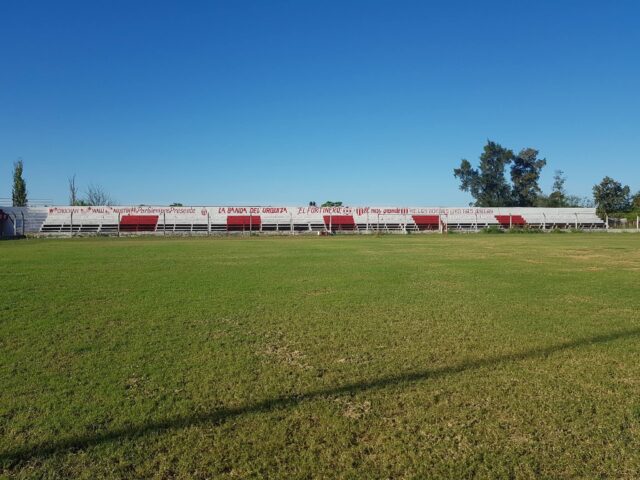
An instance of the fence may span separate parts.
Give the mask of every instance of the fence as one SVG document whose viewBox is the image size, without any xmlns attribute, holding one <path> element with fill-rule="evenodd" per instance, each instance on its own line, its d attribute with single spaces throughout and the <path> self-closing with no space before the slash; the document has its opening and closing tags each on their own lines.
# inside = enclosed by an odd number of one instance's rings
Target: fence
<svg viewBox="0 0 640 480">
<path fill-rule="evenodd" d="M 631 217 L 620 218 L 614 217 L 606 217 L 605 220 L 608 229 L 615 230 L 624 230 L 628 231 L 631 230 L 640 231 L 640 215 L 636 215 L 634 219 L 632 215 Z"/>
<path fill-rule="evenodd" d="M 28 198 L 28 207 L 47 207 L 55 204 L 52 199 L 34 199 Z M 0 197 L 0 208 L 7 207 L 13 207 L 13 202 L 12 198 L 4 197 Z"/>
</svg>

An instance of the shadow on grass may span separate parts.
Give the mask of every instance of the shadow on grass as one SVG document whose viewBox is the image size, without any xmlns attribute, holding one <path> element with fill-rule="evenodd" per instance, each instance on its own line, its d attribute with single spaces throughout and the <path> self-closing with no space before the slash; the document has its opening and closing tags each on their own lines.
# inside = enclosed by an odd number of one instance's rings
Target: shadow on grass
<svg viewBox="0 0 640 480">
<path fill-rule="evenodd" d="M 176 417 L 140 425 L 49 442 L 33 446 L 0 453 L 0 464 L 9 467 L 17 462 L 46 457 L 60 453 L 78 451 L 93 446 L 104 443 L 141 437 L 147 434 L 179 429 L 204 424 L 218 424 L 234 417 L 249 413 L 256 413 L 291 407 L 302 402 L 326 396 L 355 393 L 414 383 L 485 367 L 497 366 L 506 363 L 547 356 L 559 352 L 584 346 L 604 343 L 640 335 L 640 328 L 569 341 L 546 347 L 539 347 L 518 353 L 508 354 L 470 361 L 451 366 L 384 377 L 376 380 L 352 383 L 331 388 L 321 389 L 297 395 L 282 396 L 236 408 L 224 408 L 198 415 Z"/>
</svg>

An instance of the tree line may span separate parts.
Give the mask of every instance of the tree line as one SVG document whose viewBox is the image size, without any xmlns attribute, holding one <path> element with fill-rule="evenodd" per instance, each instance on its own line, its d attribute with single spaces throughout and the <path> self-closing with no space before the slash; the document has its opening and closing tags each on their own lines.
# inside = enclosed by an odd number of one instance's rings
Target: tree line
<svg viewBox="0 0 640 480">
<path fill-rule="evenodd" d="M 488 140 L 479 159 L 479 164 L 475 168 L 467 159 L 462 159 L 459 167 L 454 169 L 454 177 L 460 181 L 460 189 L 471 194 L 475 201 L 473 205 L 480 207 L 503 207 L 507 206 L 528 207 L 596 207 L 599 214 L 624 213 L 640 208 L 640 191 L 632 196 L 630 187 L 607 176 L 599 183 L 593 186 L 593 198 L 585 198 L 568 194 L 565 189 L 566 177 L 560 169 L 555 172 L 552 190 L 546 195 L 539 186 L 540 175 L 547 162 L 546 158 L 539 158 L 539 150 L 532 148 L 523 148 L 517 154 L 495 142 Z M 510 182 L 506 177 L 507 166 L 510 171 Z"/>
<path fill-rule="evenodd" d="M 479 164 L 475 168 L 467 159 L 462 159 L 459 168 L 454 169 L 453 174 L 460 182 L 460 189 L 471 194 L 474 199 L 473 205 L 480 207 L 503 207 L 507 206 L 528 207 L 596 207 L 600 215 L 640 211 L 640 191 L 632 196 L 630 187 L 607 176 L 599 183 L 593 186 L 593 198 L 585 198 L 568 194 L 565 189 L 566 177 L 561 170 L 556 170 L 551 191 L 546 195 L 539 186 L 540 175 L 547 162 L 546 158 L 539 158 L 539 150 L 532 148 L 523 148 L 517 154 L 495 142 L 488 140 L 479 159 Z M 111 196 L 101 187 L 93 184 L 87 186 L 83 196 L 80 195 L 75 176 L 68 178 L 69 204 L 75 206 L 111 205 L 115 203 Z M 25 167 L 21 158 L 14 163 L 12 196 L 12 206 L 27 206 L 28 202 L 26 184 L 23 173 Z M 342 206 L 342 202 L 334 201 L 323 202 L 322 207 Z M 506 179 L 506 169 L 509 165 L 510 181 Z M 309 206 L 316 206 L 316 202 L 309 202 Z"/>
<path fill-rule="evenodd" d="M 115 203 L 112 197 L 99 185 L 88 184 L 82 196 L 76 183 L 76 176 L 74 175 L 68 179 L 69 199 L 69 205 L 74 206 L 88 206 L 111 205 Z M 18 159 L 14 164 L 13 175 L 12 198 L 12 205 L 15 207 L 24 207 L 28 205 L 28 194 L 26 184 L 24 177 L 24 164 L 22 159 Z"/>
</svg>

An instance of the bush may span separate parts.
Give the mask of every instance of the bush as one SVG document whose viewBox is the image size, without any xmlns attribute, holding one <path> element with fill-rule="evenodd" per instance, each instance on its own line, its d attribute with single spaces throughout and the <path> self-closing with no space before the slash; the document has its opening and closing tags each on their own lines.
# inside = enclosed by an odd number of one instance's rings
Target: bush
<svg viewBox="0 0 640 480">
<path fill-rule="evenodd" d="M 609 214 L 609 219 L 626 219 L 628 223 L 635 225 L 636 220 L 640 213 L 640 209 L 635 209 L 629 212 L 622 212 Z"/>
<path fill-rule="evenodd" d="M 495 226 L 490 226 L 480 230 L 481 233 L 490 234 L 501 234 L 505 233 L 505 231 L 499 227 Z"/>
<path fill-rule="evenodd" d="M 524 227 L 526 228 L 519 228 L 509 229 L 507 232 L 511 234 L 537 234 L 544 233 L 542 229 L 536 228 Z"/>
</svg>

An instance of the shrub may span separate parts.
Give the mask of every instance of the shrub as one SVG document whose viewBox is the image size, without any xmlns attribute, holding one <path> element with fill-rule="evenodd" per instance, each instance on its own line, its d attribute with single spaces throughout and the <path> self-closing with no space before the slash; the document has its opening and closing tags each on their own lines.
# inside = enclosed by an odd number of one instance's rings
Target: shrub
<svg viewBox="0 0 640 480">
<path fill-rule="evenodd" d="M 483 228 L 480 233 L 491 234 L 501 234 L 505 233 L 505 231 L 499 227 L 495 226 L 488 226 L 490 227 Z"/>
<path fill-rule="evenodd" d="M 509 229 L 507 232 L 511 234 L 537 234 L 544 233 L 542 229 L 536 228 L 524 227 L 526 228 L 519 228 Z"/>
</svg>

